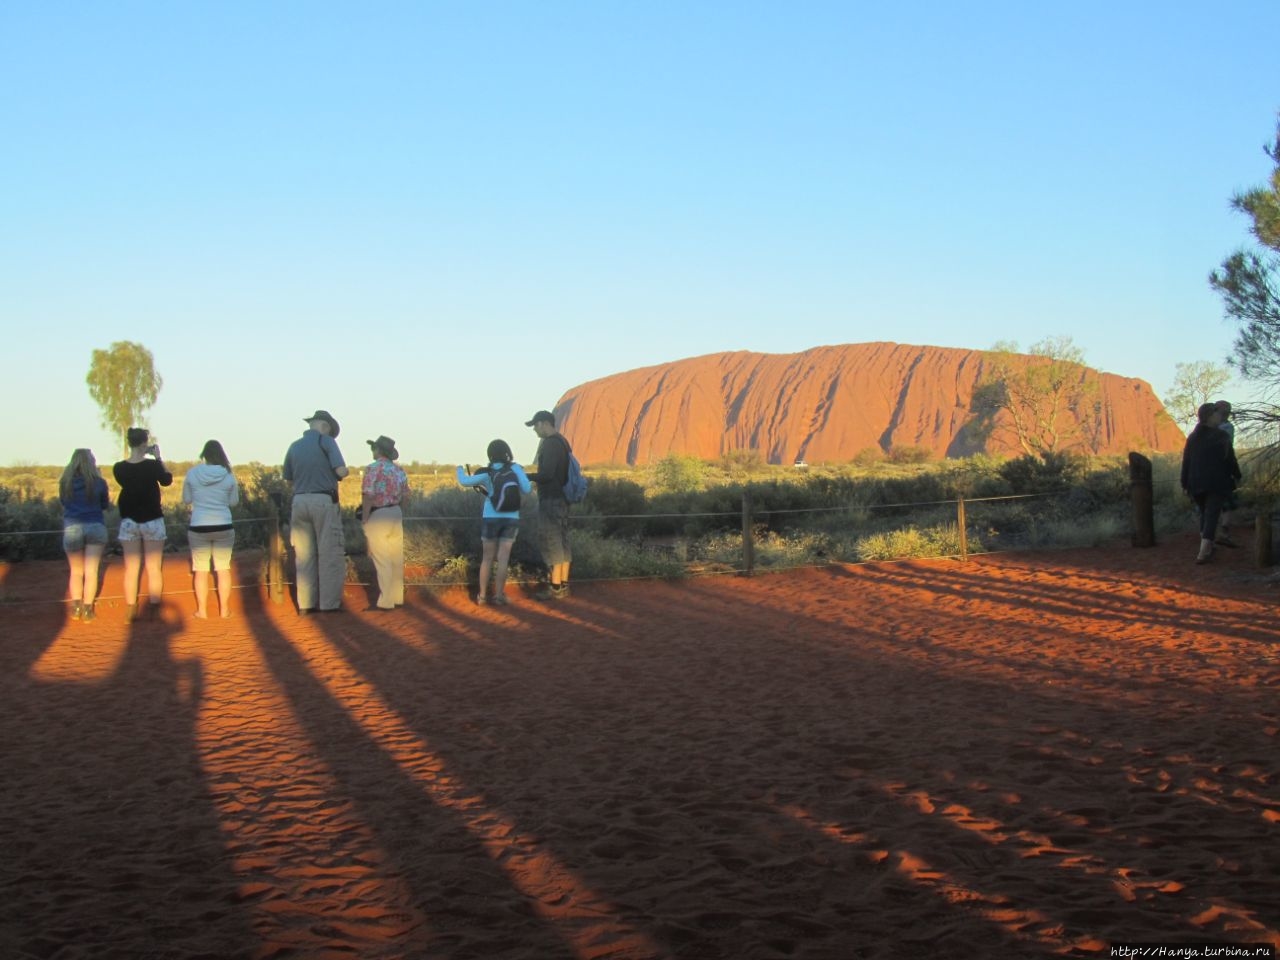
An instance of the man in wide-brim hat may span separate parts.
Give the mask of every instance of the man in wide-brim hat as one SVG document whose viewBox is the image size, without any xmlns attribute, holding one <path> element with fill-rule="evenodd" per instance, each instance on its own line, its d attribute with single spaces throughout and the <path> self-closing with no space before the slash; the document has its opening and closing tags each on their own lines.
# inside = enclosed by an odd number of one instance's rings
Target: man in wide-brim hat
<svg viewBox="0 0 1280 960">
<path fill-rule="evenodd" d="M 346 571 L 344 540 L 338 502 L 338 484 L 349 472 L 335 439 L 340 431 L 338 423 L 327 410 L 319 409 L 304 419 L 309 429 L 289 446 L 284 462 L 283 476 L 294 490 L 290 522 L 290 539 L 295 551 L 297 602 L 300 614 L 340 611 Z"/>
</svg>

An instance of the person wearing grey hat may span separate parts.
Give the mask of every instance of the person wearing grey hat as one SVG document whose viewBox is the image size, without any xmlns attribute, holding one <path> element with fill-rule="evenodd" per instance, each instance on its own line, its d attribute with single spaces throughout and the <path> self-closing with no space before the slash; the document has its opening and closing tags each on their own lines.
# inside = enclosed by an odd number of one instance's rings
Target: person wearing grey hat
<svg viewBox="0 0 1280 960">
<path fill-rule="evenodd" d="M 309 429 L 287 449 L 282 477 L 294 488 L 290 522 L 290 538 L 296 557 L 297 602 L 300 614 L 340 611 L 346 571 L 344 538 L 338 503 L 338 482 L 350 473 L 335 440 L 339 432 L 339 424 L 327 410 L 317 410 L 311 416 L 303 418 Z"/>
<path fill-rule="evenodd" d="M 376 571 L 379 593 L 375 608 L 381 610 L 391 610 L 404 603 L 403 509 L 409 490 L 407 477 L 403 469 L 394 462 L 399 456 L 394 440 L 384 435 L 367 442 L 376 458 L 365 470 L 362 481 L 362 498 L 360 514 L 369 554 Z"/>
</svg>

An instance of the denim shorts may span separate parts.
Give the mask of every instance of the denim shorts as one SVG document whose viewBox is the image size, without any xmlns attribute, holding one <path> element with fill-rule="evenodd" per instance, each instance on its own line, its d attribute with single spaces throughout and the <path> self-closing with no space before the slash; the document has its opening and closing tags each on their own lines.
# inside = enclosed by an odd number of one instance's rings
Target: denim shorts
<svg viewBox="0 0 1280 960">
<path fill-rule="evenodd" d="M 166 538 L 166 530 L 163 518 L 158 518 L 151 521 L 140 523 L 130 519 L 122 519 L 118 533 L 118 540 L 122 543 L 140 540 L 155 542 L 163 542 Z"/>
<path fill-rule="evenodd" d="M 519 523 L 518 519 L 498 518 L 486 518 L 482 520 L 481 535 L 481 541 L 514 541 L 518 536 Z"/>
<path fill-rule="evenodd" d="M 81 551 L 88 545 L 104 545 L 108 542 L 107 529 L 104 523 L 85 522 L 72 522 L 64 525 L 63 538 L 63 550 L 68 553 Z"/>
</svg>

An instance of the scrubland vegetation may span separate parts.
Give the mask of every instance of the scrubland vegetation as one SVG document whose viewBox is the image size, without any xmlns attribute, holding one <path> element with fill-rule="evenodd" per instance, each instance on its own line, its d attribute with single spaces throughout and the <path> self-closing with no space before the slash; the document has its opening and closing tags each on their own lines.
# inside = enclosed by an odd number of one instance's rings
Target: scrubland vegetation
<svg viewBox="0 0 1280 960">
<path fill-rule="evenodd" d="M 744 497 L 750 496 L 755 568 L 768 570 L 824 563 L 957 555 L 962 549 L 956 500 L 965 500 L 964 539 L 968 552 L 1091 545 L 1127 538 L 1131 522 L 1128 467 L 1124 459 L 1057 455 L 927 461 L 918 451 L 876 456 L 867 451 L 848 463 L 799 467 L 768 465 L 752 454 L 737 454 L 712 462 L 674 455 L 645 468 L 601 464 L 587 470 L 591 485 L 587 501 L 574 510 L 574 580 L 677 576 L 741 569 L 743 562 Z M 455 485 L 451 466 L 406 464 L 413 492 L 406 519 L 406 559 L 417 582 L 460 583 L 475 578 L 481 496 Z M 60 467 L 0 467 L 0 559 L 59 558 L 61 514 L 55 493 Z M 289 492 L 276 467 L 252 464 L 237 468 L 242 500 L 235 510 L 238 549 L 264 545 L 272 520 L 288 516 Z M 1156 531 L 1166 534 L 1194 527 L 1192 507 L 1178 486 L 1179 459 L 1175 454 L 1154 457 Z M 353 512 L 360 495 L 358 475 L 341 484 L 352 576 L 368 580 L 362 532 Z M 513 551 L 513 576 L 531 578 L 538 574 L 533 497 L 526 500 L 521 536 Z M 172 463 L 176 483 L 164 491 L 170 544 L 184 547 L 187 510 L 180 504 L 181 478 L 192 464 Z M 1262 457 L 1245 457 L 1244 509 L 1272 503 L 1271 484 L 1263 482 Z"/>
</svg>

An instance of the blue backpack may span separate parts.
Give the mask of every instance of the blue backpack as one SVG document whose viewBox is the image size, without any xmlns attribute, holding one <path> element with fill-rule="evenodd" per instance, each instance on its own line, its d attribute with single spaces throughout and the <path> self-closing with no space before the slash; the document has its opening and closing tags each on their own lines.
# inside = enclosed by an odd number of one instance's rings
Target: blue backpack
<svg viewBox="0 0 1280 960">
<path fill-rule="evenodd" d="M 567 479 L 562 489 L 565 500 L 569 503 L 574 504 L 582 502 L 585 498 L 587 490 L 588 482 L 577 459 L 567 441 L 564 442 L 566 449 L 568 464 Z"/>
</svg>

